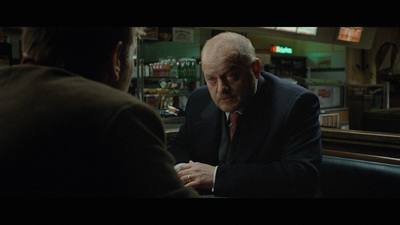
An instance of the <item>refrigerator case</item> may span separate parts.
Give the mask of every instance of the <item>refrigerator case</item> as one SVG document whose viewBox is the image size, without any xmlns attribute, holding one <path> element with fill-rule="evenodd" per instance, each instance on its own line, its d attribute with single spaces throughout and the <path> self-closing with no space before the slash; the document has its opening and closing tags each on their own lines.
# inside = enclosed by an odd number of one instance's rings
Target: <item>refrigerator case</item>
<svg viewBox="0 0 400 225">
<path fill-rule="evenodd" d="M 345 107 L 345 84 L 339 81 L 333 80 L 328 81 L 324 79 L 321 80 L 317 79 L 311 79 L 307 80 L 307 89 L 308 89 L 317 95 L 320 101 L 320 109 L 337 108 L 341 108 Z"/>
<path fill-rule="evenodd" d="M 317 95 L 320 101 L 320 109 L 342 108 L 346 107 L 345 106 L 345 85 L 342 81 L 338 80 L 330 79 L 325 79 L 313 78 L 307 79 L 300 77 L 282 77 L 280 78 L 292 83 L 297 84 L 311 91 Z"/>
</svg>

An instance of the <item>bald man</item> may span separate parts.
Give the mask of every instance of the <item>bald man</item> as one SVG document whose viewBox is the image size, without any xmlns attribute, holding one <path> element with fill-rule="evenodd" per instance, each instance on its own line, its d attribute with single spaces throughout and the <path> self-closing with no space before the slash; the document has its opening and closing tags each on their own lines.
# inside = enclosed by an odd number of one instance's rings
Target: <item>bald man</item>
<svg viewBox="0 0 400 225">
<path fill-rule="evenodd" d="M 175 138 L 168 140 L 168 150 L 175 156 L 177 173 L 186 186 L 193 187 L 201 193 L 230 197 L 313 197 L 318 190 L 319 173 L 322 157 L 320 137 L 321 133 L 318 119 L 320 108 L 318 98 L 310 91 L 261 70 L 261 61 L 256 57 L 254 48 L 249 40 L 240 34 L 224 32 L 207 41 L 201 53 L 202 67 L 207 85 L 197 89 L 191 94 L 186 107 L 186 119 Z"/>
</svg>

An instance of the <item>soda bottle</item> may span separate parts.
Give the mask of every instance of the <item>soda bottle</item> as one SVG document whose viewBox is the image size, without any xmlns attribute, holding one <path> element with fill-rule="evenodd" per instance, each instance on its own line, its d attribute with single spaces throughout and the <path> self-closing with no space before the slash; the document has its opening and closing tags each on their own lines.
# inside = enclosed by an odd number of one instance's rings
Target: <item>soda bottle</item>
<svg viewBox="0 0 400 225">
<path fill-rule="evenodd" d="M 165 75 L 166 77 L 170 77 L 170 64 L 169 60 L 166 60 L 165 65 Z"/>
<path fill-rule="evenodd" d="M 194 60 L 191 64 L 191 69 L 190 67 L 191 73 L 191 79 L 194 80 L 195 80 L 196 76 L 196 70 L 195 63 Z"/>
<path fill-rule="evenodd" d="M 149 65 L 149 76 L 152 77 L 154 76 L 154 66 L 151 62 Z"/>
<path fill-rule="evenodd" d="M 160 67 L 160 75 L 161 77 L 165 77 L 165 61 L 163 60 L 161 60 Z"/>
<path fill-rule="evenodd" d="M 178 76 L 180 78 L 184 78 L 183 75 L 183 67 L 182 69 L 183 65 L 181 61 L 180 63 L 178 60 L 177 64 Z"/>
<path fill-rule="evenodd" d="M 172 60 L 170 68 L 170 76 L 174 78 L 178 78 L 178 67 L 177 63 L 175 59 L 172 59 Z"/>
<path fill-rule="evenodd" d="M 157 63 L 155 63 L 154 70 L 154 75 L 155 77 L 159 77 L 160 75 L 160 65 L 157 61 Z"/>
<path fill-rule="evenodd" d="M 183 74 L 182 78 L 186 79 L 188 76 L 188 70 L 187 61 L 183 61 L 185 62 L 182 62 L 182 76 Z"/>
</svg>

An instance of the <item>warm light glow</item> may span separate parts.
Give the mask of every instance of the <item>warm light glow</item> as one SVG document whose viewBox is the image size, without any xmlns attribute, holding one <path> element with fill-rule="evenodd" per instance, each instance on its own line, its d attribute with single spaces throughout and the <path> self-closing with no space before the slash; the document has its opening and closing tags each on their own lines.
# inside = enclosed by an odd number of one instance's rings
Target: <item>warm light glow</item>
<svg viewBox="0 0 400 225">
<path fill-rule="evenodd" d="M 360 42 L 363 29 L 362 27 L 340 27 L 340 28 L 337 40 L 352 42 L 358 43 Z"/>
<path fill-rule="evenodd" d="M 316 36 L 317 31 L 317 27 L 261 27 L 259 28 L 265 29 L 281 31 L 286 32 L 301 34 L 306 35 Z"/>
</svg>

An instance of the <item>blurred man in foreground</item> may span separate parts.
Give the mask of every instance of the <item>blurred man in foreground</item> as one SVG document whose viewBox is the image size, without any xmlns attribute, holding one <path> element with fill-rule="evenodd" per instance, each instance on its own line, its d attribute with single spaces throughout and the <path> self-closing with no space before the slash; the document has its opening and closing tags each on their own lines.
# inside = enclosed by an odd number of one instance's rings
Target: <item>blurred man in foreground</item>
<svg viewBox="0 0 400 225">
<path fill-rule="evenodd" d="M 191 188 L 184 187 L 173 168 L 174 162 L 173 157 L 165 150 L 166 140 L 160 116 L 152 109 L 135 98 L 127 92 L 134 68 L 135 38 L 142 30 L 130 28 L 64 28 L 60 27 L 42 28 L 24 28 L 22 40 L 23 56 L 21 65 L 0 69 L 0 168 L 0 197 L 45 198 L 61 197 L 108 198 L 152 197 L 198 197 L 197 193 Z"/>
</svg>

